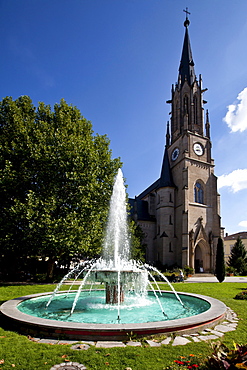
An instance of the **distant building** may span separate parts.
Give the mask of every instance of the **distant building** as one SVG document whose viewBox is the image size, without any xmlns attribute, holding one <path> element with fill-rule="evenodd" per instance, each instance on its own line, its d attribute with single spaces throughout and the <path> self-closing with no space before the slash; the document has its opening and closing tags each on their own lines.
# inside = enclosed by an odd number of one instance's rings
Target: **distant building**
<svg viewBox="0 0 247 370">
<path fill-rule="evenodd" d="M 204 113 L 204 103 L 203 94 L 207 89 L 202 88 L 202 79 L 200 75 L 198 80 L 195 73 L 194 64 L 188 30 L 189 22 L 187 16 L 184 23 L 185 33 L 177 83 L 171 89 L 171 100 L 166 102 L 171 104 L 170 122 L 167 123 L 166 143 L 160 176 L 157 180 L 134 199 L 130 199 L 132 216 L 141 227 L 145 235 L 146 253 L 146 260 L 150 263 L 167 265 L 190 266 L 197 272 L 201 271 L 214 272 L 217 242 L 219 237 L 223 237 L 223 230 L 221 226 L 219 195 L 217 191 L 217 178 L 214 174 L 214 161 L 211 156 L 212 145 L 210 135 L 210 125 L 208 112 Z"/>
<path fill-rule="evenodd" d="M 241 232 L 229 235 L 227 233 L 226 236 L 224 238 L 224 246 L 225 260 L 226 264 L 228 260 L 231 253 L 231 251 L 239 236 L 245 246 L 246 250 L 247 248 L 247 232 L 243 231 L 244 232 Z"/>
</svg>

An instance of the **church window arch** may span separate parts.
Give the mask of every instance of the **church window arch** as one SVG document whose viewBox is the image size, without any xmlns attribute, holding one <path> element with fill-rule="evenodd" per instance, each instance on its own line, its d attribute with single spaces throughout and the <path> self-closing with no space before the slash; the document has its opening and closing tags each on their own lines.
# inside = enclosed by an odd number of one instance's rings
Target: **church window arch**
<svg viewBox="0 0 247 370">
<path fill-rule="evenodd" d="M 171 192 L 170 194 L 169 192 L 169 202 L 172 203 L 173 203 L 172 196 Z"/>
<path fill-rule="evenodd" d="M 160 233 L 160 225 L 157 225 L 157 235 L 161 234 Z"/>
<path fill-rule="evenodd" d="M 204 204 L 204 189 L 203 185 L 201 181 L 196 181 L 194 188 L 194 202 L 202 204 Z"/>
<path fill-rule="evenodd" d="M 173 243 L 169 242 L 169 252 L 173 252 L 172 249 L 172 244 Z"/>
<path fill-rule="evenodd" d="M 194 95 L 193 100 L 194 116 L 194 123 L 197 124 L 198 124 L 198 100 L 196 95 Z"/>
<path fill-rule="evenodd" d="M 178 130 L 179 124 L 179 103 L 180 102 L 176 101 L 175 106 L 175 128 L 174 126 L 176 132 L 177 128 Z"/>
<path fill-rule="evenodd" d="M 189 114 L 189 100 L 188 95 L 185 95 L 184 98 L 183 102 L 184 114 Z"/>
</svg>

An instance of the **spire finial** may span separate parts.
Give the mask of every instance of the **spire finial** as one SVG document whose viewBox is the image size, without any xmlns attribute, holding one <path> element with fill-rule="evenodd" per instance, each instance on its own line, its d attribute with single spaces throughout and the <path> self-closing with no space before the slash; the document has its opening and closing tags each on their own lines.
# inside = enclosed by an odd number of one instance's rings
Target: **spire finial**
<svg viewBox="0 0 247 370">
<path fill-rule="evenodd" d="M 182 10 L 186 13 L 186 19 L 184 23 L 184 26 L 187 27 L 189 26 L 190 22 L 188 18 L 188 14 L 190 14 L 189 10 L 188 12 L 188 7 L 186 7 L 186 10 Z"/>
<path fill-rule="evenodd" d="M 169 125 L 169 121 L 167 121 L 167 125 L 166 140 L 166 147 L 169 147 L 170 143 L 170 138 Z"/>
</svg>

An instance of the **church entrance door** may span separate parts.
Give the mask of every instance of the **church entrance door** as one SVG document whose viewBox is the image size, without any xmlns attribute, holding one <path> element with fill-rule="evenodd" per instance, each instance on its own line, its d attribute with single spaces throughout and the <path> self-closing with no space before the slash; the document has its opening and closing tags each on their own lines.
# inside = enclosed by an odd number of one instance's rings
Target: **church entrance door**
<svg viewBox="0 0 247 370">
<path fill-rule="evenodd" d="M 197 273 L 204 272 L 203 259 L 203 248 L 198 244 L 195 249 L 195 261 L 194 259 L 195 273 Z"/>
</svg>

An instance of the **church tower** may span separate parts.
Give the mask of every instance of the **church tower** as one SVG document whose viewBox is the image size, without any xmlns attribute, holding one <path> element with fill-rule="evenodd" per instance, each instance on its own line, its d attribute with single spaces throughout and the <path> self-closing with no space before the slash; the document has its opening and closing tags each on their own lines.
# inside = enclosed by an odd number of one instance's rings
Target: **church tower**
<svg viewBox="0 0 247 370">
<path fill-rule="evenodd" d="M 217 191 L 217 179 L 214 173 L 214 162 L 211 156 L 211 147 L 209 114 L 204 112 L 204 106 L 203 93 L 208 89 L 203 89 L 201 74 L 198 81 L 195 71 L 188 29 L 190 23 L 186 13 L 185 32 L 177 83 L 172 87 L 171 100 L 166 101 L 171 105 L 171 118 L 167 125 L 166 144 L 160 178 L 134 200 L 130 200 L 133 216 L 141 227 L 146 236 L 145 241 L 147 248 L 147 261 L 164 265 L 177 265 L 183 267 L 187 265 L 194 268 L 196 272 L 202 271 L 213 272 L 215 264 L 215 257 L 218 238 L 223 236 L 220 222 L 219 195 Z"/>
</svg>

